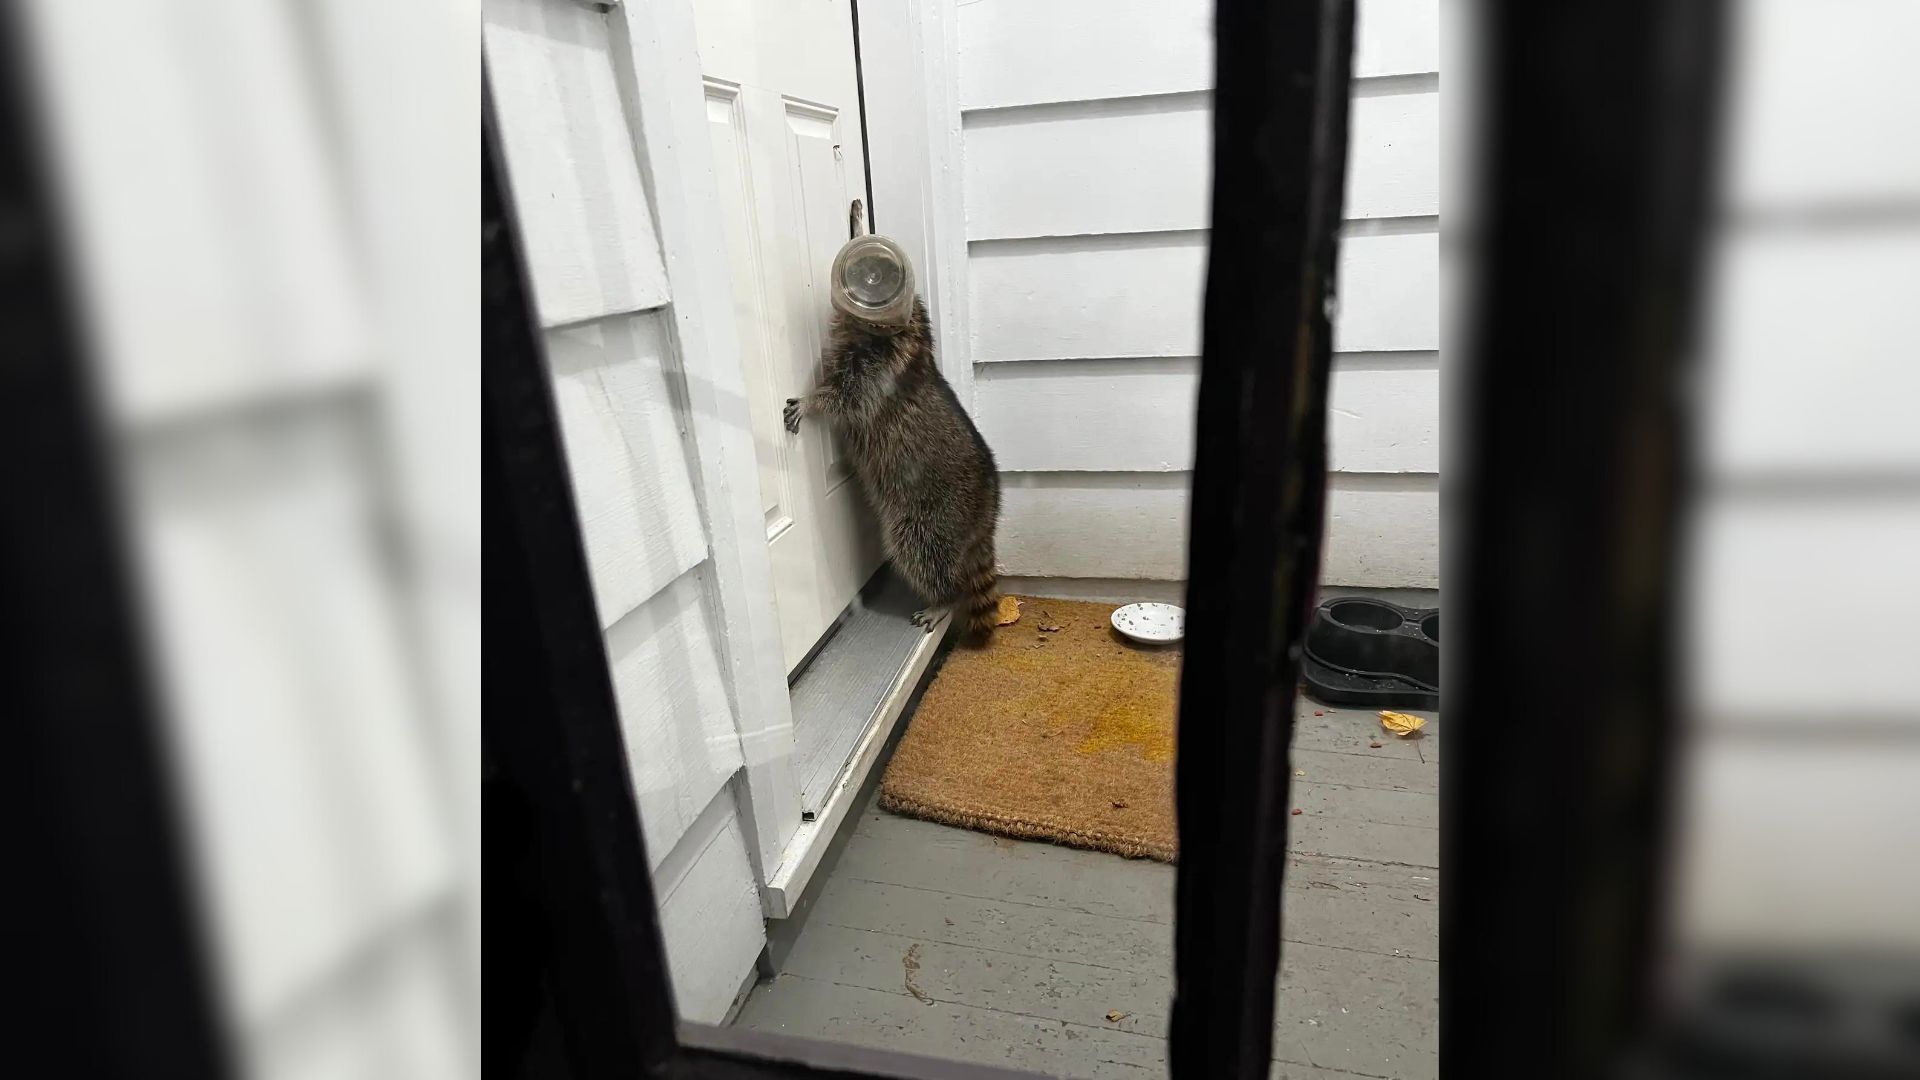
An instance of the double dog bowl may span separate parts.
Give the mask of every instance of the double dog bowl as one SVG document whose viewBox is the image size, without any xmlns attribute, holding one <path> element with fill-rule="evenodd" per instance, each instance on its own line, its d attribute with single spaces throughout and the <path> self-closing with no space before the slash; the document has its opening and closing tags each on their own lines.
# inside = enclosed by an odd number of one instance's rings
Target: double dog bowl
<svg viewBox="0 0 1920 1080">
<path fill-rule="evenodd" d="M 1431 710 L 1439 708 L 1439 609 L 1408 608 L 1378 600 L 1359 598 L 1330 599 L 1320 604 L 1308 632 L 1301 677 L 1311 695 L 1324 703 L 1371 708 L 1405 708 Z"/>
</svg>

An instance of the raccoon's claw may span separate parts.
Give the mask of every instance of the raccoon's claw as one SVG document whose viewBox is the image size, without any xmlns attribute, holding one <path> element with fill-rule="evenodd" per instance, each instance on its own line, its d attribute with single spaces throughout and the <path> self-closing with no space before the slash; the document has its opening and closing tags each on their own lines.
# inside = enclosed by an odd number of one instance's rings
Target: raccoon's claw
<svg viewBox="0 0 1920 1080">
<path fill-rule="evenodd" d="M 786 431 L 790 433 L 798 433 L 802 416 L 800 398 L 788 398 L 783 409 L 783 422 Z"/>
<path fill-rule="evenodd" d="M 940 620 L 942 613 L 939 609 L 923 609 L 913 613 L 910 620 L 924 632 L 931 633 Z"/>
</svg>

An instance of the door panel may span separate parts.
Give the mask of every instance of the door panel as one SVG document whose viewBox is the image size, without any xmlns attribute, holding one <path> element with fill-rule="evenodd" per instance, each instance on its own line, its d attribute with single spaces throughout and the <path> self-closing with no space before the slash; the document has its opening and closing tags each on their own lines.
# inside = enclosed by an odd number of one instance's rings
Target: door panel
<svg viewBox="0 0 1920 1080">
<path fill-rule="evenodd" d="M 852 198 L 866 198 L 849 0 L 723 0 L 695 6 L 715 177 L 725 220 L 756 451 L 785 663 L 790 673 L 807 655 L 878 567 L 881 557 L 874 524 L 829 429 L 816 419 L 791 436 L 781 426 L 782 405 L 813 387 L 830 314 L 828 279 L 833 257 L 847 238 L 847 209 Z"/>
</svg>

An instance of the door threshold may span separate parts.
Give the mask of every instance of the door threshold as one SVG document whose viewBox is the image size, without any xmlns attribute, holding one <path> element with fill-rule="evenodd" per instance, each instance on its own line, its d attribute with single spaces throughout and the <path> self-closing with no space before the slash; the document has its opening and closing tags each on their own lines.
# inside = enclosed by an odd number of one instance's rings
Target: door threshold
<svg viewBox="0 0 1920 1080">
<path fill-rule="evenodd" d="M 763 906 L 769 918 L 784 918 L 793 910 L 840 824 L 845 821 L 897 723 L 953 622 L 949 613 L 929 633 L 909 620 L 915 601 L 910 592 L 884 569 L 886 578 L 852 614 L 795 681 L 792 689 L 803 820 L 763 891 Z"/>
</svg>

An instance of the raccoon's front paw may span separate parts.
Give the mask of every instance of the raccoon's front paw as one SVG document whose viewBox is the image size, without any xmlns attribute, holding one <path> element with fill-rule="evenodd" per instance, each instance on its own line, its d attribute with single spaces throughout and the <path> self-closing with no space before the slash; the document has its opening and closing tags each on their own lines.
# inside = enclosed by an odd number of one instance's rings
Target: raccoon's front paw
<svg viewBox="0 0 1920 1080">
<path fill-rule="evenodd" d="M 783 409 L 783 422 L 786 431 L 790 433 L 798 433 L 802 416 L 801 403 L 800 398 L 788 398 Z"/>
<path fill-rule="evenodd" d="M 944 613 L 939 609 L 923 609 L 912 613 L 911 622 L 927 633 L 931 633 L 940 620 Z"/>
</svg>

